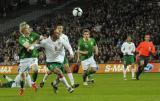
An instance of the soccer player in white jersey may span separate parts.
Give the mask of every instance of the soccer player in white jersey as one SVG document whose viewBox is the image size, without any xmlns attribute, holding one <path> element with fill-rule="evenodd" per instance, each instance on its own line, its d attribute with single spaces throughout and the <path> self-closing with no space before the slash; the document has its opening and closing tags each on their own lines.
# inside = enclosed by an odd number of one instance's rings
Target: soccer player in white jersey
<svg viewBox="0 0 160 101">
<path fill-rule="evenodd" d="M 60 68 L 61 68 L 64 60 L 63 50 L 64 47 L 69 51 L 71 59 L 72 57 L 73 59 L 74 55 L 72 48 L 71 49 L 70 45 L 60 38 L 60 34 L 58 30 L 54 30 L 50 36 L 48 38 L 41 41 L 40 44 L 34 45 L 35 49 L 37 46 L 37 48 L 39 47 L 43 47 L 45 50 L 46 57 L 47 67 L 49 70 L 57 75 L 57 79 L 52 82 L 51 84 L 55 93 L 57 93 L 58 85 L 59 81 L 61 81 L 66 87 L 69 92 L 72 93 L 74 90 L 68 83 L 62 72 Z"/>
<path fill-rule="evenodd" d="M 21 80 L 20 75 L 19 73 L 15 78 L 14 80 L 8 76 L 6 75 L 2 75 L 4 76 L 2 77 L 8 81 L 4 83 L 0 82 L 0 88 L 13 88 L 17 87 L 20 88 L 20 78 Z M 26 82 L 29 87 L 32 87 L 33 82 L 34 83 L 31 79 L 30 75 L 28 75 L 30 74 L 26 75 Z"/>
<path fill-rule="evenodd" d="M 65 49 L 63 46 L 63 48 L 62 52 L 63 50 L 62 54 L 64 57 L 64 59 L 63 66 L 66 71 L 68 76 L 71 83 L 71 85 L 73 88 L 77 88 L 79 85 L 80 84 L 76 84 L 74 81 L 74 80 L 71 69 L 70 69 L 68 60 L 65 53 Z M 58 30 L 60 34 L 60 38 L 65 41 L 69 46 L 70 44 L 71 49 L 72 47 L 71 46 L 67 35 L 63 34 L 63 25 L 61 23 L 57 23 L 55 27 L 55 29 L 57 29 Z M 48 72 L 44 75 L 44 77 L 41 83 L 40 82 L 40 87 L 43 87 L 44 85 L 44 83 L 47 78 L 49 74 L 52 74 Z"/>
<path fill-rule="evenodd" d="M 127 80 L 126 75 L 126 70 L 128 65 L 132 65 L 131 66 L 132 79 L 134 79 L 134 59 L 135 45 L 132 41 L 132 40 L 131 36 L 127 36 L 127 38 L 126 42 L 123 43 L 121 49 L 121 50 L 123 54 L 123 58 L 124 68 L 123 72 L 124 80 Z"/>
</svg>

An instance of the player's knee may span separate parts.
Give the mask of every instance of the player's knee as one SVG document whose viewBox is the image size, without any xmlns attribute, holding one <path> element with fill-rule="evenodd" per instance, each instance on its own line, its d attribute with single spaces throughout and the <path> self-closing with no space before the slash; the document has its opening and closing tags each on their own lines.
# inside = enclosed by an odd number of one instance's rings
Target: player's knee
<svg viewBox="0 0 160 101">
<path fill-rule="evenodd" d="M 50 75 L 53 73 L 51 71 L 47 71 L 47 74 Z"/>
<path fill-rule="evenodd" d="M 61 70 L 58 68 L 56 68 L 53 70 L 55 74 L 59 75 L 62 74 Z"/>
<path fill-rule="evenodd" d="M 36 64 L 31 67 L 32 68 L 34 72 L 38 72 L 38 64 L 37 66 Z"/>
</svg>

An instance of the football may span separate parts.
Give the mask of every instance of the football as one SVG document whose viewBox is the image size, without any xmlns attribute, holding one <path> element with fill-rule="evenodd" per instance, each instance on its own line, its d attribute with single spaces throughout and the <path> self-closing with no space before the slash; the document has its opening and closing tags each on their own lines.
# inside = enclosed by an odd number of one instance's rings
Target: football
<svg viewBox="0 0 160 101">
<path fill-rule="evenodd" d="M 74 8 L 72 12 L 73 16 L 79 17 L 82 16 L 83 12 L 81 8 L 79 7 L 75 7 L 77 8 Z"/>
</svg>

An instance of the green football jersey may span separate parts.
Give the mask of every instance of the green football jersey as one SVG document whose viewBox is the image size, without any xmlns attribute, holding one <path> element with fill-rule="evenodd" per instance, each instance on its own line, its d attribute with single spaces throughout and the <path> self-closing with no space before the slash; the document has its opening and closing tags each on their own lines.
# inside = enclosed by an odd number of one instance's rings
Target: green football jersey
<svg viewBox="0 0 160 101">
<path fill-rule="evenodd" d="M 95 39 L 91 38 L 89 38 L 91 39 L 87 41 L 82 38 L 80 38 L 79 41 L 78 46 L 80 49 L 80 51 L 88 51 L 88 54 L 85 55 L 81 54 L 80 57 L 81 62 L 82 61 L 91 57 L 92 55 L 93 57 L 94 50 L 94 46 L 96 46 L 96 42 Z"/>
<path fill-rule="evenodd" d="M 33 43 L 40 38 L 40 35 L 34 32 L 31 32 L 29 36 L 27 37 L 26 37 L 23 35 L 22 34 L 19 38 L 19 48 L 20 46 L 19 57 L 20 59 L 29 58 L 33 58 L 31 57 L 35 58 L 39 56 L 38 55 L 39 53 L 37 49 L 35 49 L 28 51 L 27 50 L 23 45 L 23 44 L 27 43 L 32 44 Z"/>
</svg>

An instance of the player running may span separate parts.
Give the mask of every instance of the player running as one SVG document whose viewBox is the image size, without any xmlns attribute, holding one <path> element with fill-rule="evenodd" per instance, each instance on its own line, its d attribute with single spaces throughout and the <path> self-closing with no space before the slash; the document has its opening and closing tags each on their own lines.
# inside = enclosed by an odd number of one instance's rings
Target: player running
<svg viewBox="0 0 160 101">
<path fill-rule="evenodd" d="M 62 52 L 63 50 L 63 54 L 61 55 L 64 55 L 64 59 L 63 66 L 66 71 L 68 76 L 71 83 L 71 85 L 73 88 L 77 88 L 79 85 L 80 84 L 75 84 L 71 69 L 70 69 L 68 60 L 66 56 L 65 50 L 64 46 Z M 60 34 L 60 38 L 65 41 L 68 45 L 70 45 L 71 49 L 72 48 L 70 44 L 69 41 L 68 36 L 64 34 L 63 33 L 63 25 L 60 23 L 58 23 L 55 28 L 56 29 L 58 30 Z M 43 87 L 44 86 L 44 82 L 45 82 L 48 76 L 49 75 L 52 73 L 48 72 L 44 75 L 43 81 L 40 83 L 40 87 Z"/>
<path fill-rule="evenodd" d="M 135 45 L 132 41 L 131 43 L 132 39 L 131 36 L 127 36 L 127 38 L 126 42 L 123 43 L 121 49 L 122 54 L 123 52 L 123 61 L 124 67 L 123 72 L 124 80 L 127 80 L 126 75 L 126 70 L 128 65 L 132 65 L 131 66 L 132 79 L 134 79 L 134 59 Z"/>
<path fill-rule="evenodd" d="M 138 53 L 139 58 L 138 61 L 138 69 L 136 73 L 136 79 L 139 80 L 139 77 L 142 72 L 143 72 L 145 66 L 146 67 L 147 66 L 150 54 L 151 55 L 155 55 L 155 47 L 151 41 L 150 40 L 150 35 L 145 35 L 145 39 L 144 37 L 145 41 L 141 42 L 136 49 L 136 50 Z"/>
<path fill-rule="evenodd" d="M 28 75 L 28 71 L 31 67 L 34 73 L 33 74 L 33 82 L 35 82 L 37 78 L 38 72 L 38 58 L 37 60 L 38 54 L 39 54 L 37 49 L 33 49 L 32 45 L 36 43 L 40 38 L 40 35 L 34 32 L 32 32 L 30 27 L 26 22 L 22 22 L 19 27 L 19 30 L 22 35 L 19 38 L 19 45 L 20 49 L 19 56 L 20 60 L 19 69 L 20 79 L 21 77 L 20 84 L 21 88 L 19 92 L 19 95 L 23 95 L 24 91 L 24 86 L 26 78 L 24 78 Z M 35 83 L 32 85 L 35 89 L 36 91 L 37 87 Z"/>
<path fill-rule="evenodd" d="M 41 41 L 40 44 L 38 44 L 34 46 L 35 48 L 42 47 L 45 49 L 46 59 L 47 65 L 47 69 L 48 67 L 49 71 L 55 73 L 57 76 L 56 80 L 54 80 L 51 84 L 55 93 L 57 93 L 58 88 L 58 84 L 60 80 L 66 87 L 69 92 L 72 93 L 74 90 L 68 83 L 62 72 L 60 68 L 62 67 L 62 64 L 64 60 L 63 50 L 64 47 L 69 51 L 70 55 L 71 58 L 75 57 L 74 56 L 72 48 L 71 49 L 70 45 L 60 38 L 60 34 L 58 30 L 57 29 L 53 31 L 51 36 L 48 37 L 48 38 Z"/>
<path fill-rule="evenodd" d="M 81 63 L 83 71 L 83 85 L 88 85 L 87 80 L 87 76 L 88 76 L 95 73 L 96 72 L 98 68 L 97 69 L 97 65 L 94 59 L 94 51 L 97 56 L 98 54 L 98 48 L 96 44 L 96 41 L 92 38 L 90 38 L 90 31 L 88 29 L 84 29 L 82 33 L 83 33 L 83 38 L 81 38 L 79 39 L 78 48 L 78 58 L 77 63 L 80 59 L 81 61 Z"/>
</svg>

